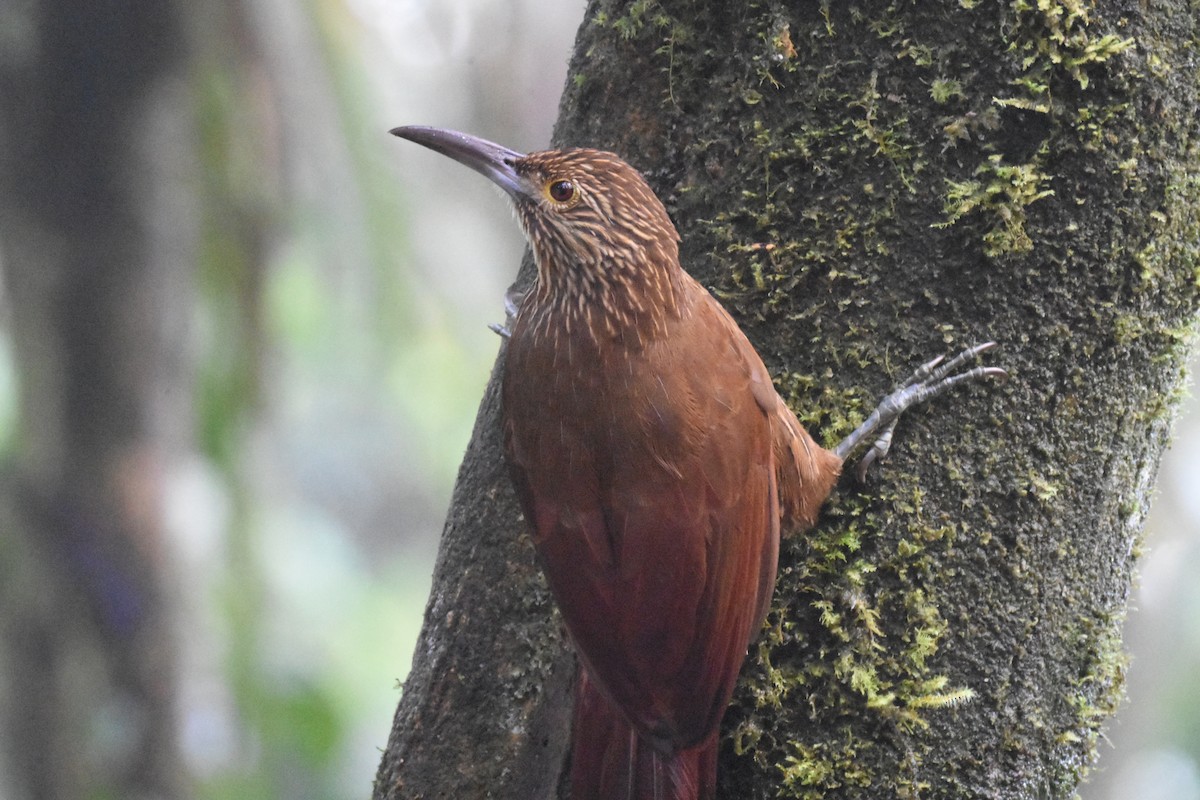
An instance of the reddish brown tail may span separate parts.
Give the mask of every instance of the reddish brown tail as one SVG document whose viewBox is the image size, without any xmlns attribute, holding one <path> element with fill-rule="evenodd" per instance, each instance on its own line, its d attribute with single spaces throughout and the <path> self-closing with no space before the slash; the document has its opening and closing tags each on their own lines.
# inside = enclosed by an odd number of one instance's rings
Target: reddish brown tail
<svg viewBox="0 0 1200 800">
<path fill-rule="evenodd" d="M 572 800 L 711 800 L 715 797 L 717 742 L 717 733 L 699 746 L 671 754 L 658 751 L 642 740 L 622 714 L 613 707 L 588 678 L 585 670 L 581 668 L 576 690 L 571 771 Z"/>
</svg>

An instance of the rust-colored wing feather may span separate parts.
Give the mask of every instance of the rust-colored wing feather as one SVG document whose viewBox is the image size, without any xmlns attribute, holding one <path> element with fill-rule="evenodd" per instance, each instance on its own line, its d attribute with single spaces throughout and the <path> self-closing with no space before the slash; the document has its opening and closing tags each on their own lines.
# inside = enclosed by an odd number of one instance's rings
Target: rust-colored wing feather
<svg viewBox="0 0 1200 800">
<path fill-rule="evenodd" d="M 782 532 L 786 535 L 807 530 L 815 524 L 821 508 L 828 497 L 841 472 L 842 460 L 832 452 L 821 447 L 814 441 L 779 395 L 772 390 L 773 400 L 769 401 L 774 452 L 777 471 L 779 504 L 782 521 Z"/>
<path fill-rule="evenodd" d="M 506 446 L 514 480 L 555 597 L 582 658 L 598 687 L 627 715 L 641 734 L 669 749 L 692 746 L 709 737 L 719 723 L 750 640 L 766 610 L 774 580 L 779 523 L 775 462 L 774 406 L 764 407 L 760 383 L 778 401 L 761 361 L 729 317 L 701 286 L 688 282 L 690 311 L 672 324 L 680 327 L 639 349 L 614 348 L 597 354 L 568 346 L 541 347 L 517 325 L 509 352 L 504 393 Z M 535 386 L 521 384 L 518 375 L 551 376 Z"/>
</svg>

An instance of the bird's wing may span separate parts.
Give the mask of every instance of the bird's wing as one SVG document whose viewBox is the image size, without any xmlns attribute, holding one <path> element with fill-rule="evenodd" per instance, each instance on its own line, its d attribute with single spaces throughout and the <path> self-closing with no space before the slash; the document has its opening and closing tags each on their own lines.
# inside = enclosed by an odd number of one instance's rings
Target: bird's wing
<svg viewBox="0 0 1200 800">
<path fill-rule="evenodd" d="M 648 736 L 676 746 L 692 746 L 713 732 L 726 706 L 751 637 L 758 628 L 773 586 L 778 542 L 778 510 L 769 417 L 756 400 L 750 384 L 766 372 L 747 341 L 712 300 L 711 306 L 686 320 L 687 327 L 625 362 L 594 365 L 585 373 L 602 375 L 597 384 L 580 386 L 581 373 L 531 371 L 522 363 L 517 374 L 559 375 L 539 386 L 505 386 L 506 447 L 517 493 L 532 524 L 539 555 L 563 617 L 589 671 L 604 693 Z"/>
<path fill-rule="evenodd" d="M 815 524 L 821 508 L 837 480 L 842 468 L 842 460 L 832 452 L 819 446 L 803 427 L 781 397 L 772 389 L 771 397 L 763 400 L 764 407 L 769 413 L 777 474 L 779 501 L 783 534 L 793 534 L 809 529 Z"/>
</svg>

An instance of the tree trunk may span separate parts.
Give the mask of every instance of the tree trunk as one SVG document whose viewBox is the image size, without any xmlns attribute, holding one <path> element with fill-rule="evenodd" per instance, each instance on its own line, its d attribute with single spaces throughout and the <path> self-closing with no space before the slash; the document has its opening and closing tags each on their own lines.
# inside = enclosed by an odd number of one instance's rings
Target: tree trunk
<svg viewBox="0 0 1200 800">
<path fill-rule="evenodd" d="M 192 230 L 180 174 L 189 159 L 181 29 L 173 3 L 63 0 L 12 5 L 0 12 L 0 238 L 20 387 L 20 435 L 0 477 L 0 619 L 4 777 L 12 797 L 67 799 L 87 797 L 172 798 L 187 794 L 175 733 L 175 659 L 161 503 L 165 468 L 187 443 L 191 392 L 180 351 L 191 270 L 189 251 Z"/>
<path fill-rule="evenodd" d="M 991 338 L 1003 343 L 992 359 L 1013 374 L 1005 386 L 976 385 L 905 417 L 892 453 L 863 488 L 845 479 L 816 530 L 784 542 L 774 610 L 746 665 L 722 734 L 722 798 L 1068 798 L 1092 761 L 1101 725 L 1119 701 L 1124 663 L 1119 636 L 1148 500 L 1179 393 L 1197 305 L 1200 186 L 1196 112 L 1200 57 L 1196 8 L 1188 3 L 841 3 L 591 2 L 580 29 L 555 141 L 615 150 L 645 172 L 681 229 L 684 266 L 711 288 L 744 326 L 803 422 L 828 446 L 852 429 L 880 395 L 930 356 Z M 572 662 L 503 471 L 495 371 L 454 494 L 422 635 L 375 786 L 375 798 L 542 798 L 556 795 L 568 746 Z"/>
</svg>

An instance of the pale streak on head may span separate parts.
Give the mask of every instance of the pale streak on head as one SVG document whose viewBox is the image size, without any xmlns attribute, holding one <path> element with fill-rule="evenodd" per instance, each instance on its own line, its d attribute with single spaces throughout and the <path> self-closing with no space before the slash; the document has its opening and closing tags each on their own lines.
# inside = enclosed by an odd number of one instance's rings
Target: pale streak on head
<svg viewBox="0 0 1200 800">
<path fill-rule="evenodd" d="M 678 260 L 678 236 L 662 205 L 635 170 L 611 154 L 583 149 L 529 154 L 517 164 L 530 185 L 547 187 L 556 180 L 570 180 L 579 195 L 567 205 L 553 203 L 547 196 L 517 204 L 518 216 L 534 251 L 538 269 L 538 283 L 522 305 L 522 311 L 536 316 L 529 322 L 538 337 L 579 336 L 589 339 L 626 337 L 632 344 L 666 332 L 666 318 L 677 312 L 676 289 L 680 275 Z"/>
</svg>

